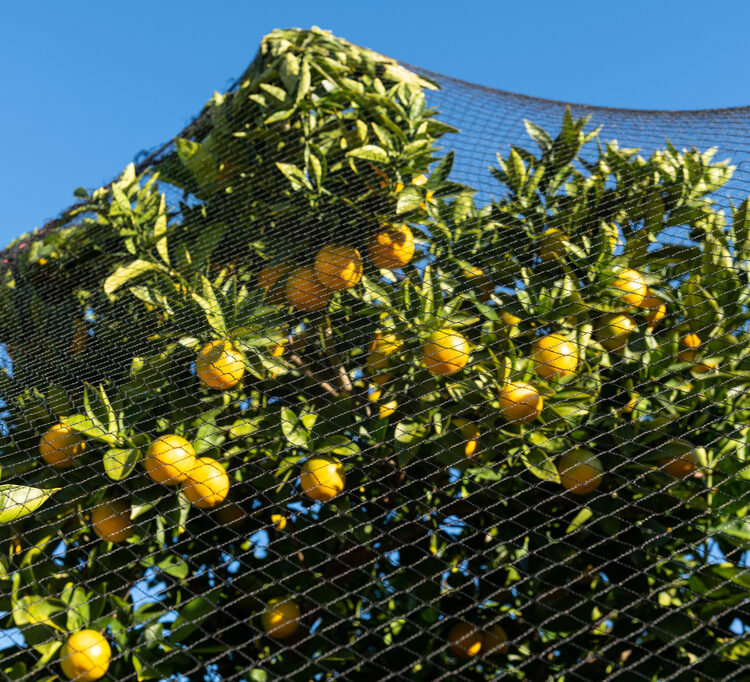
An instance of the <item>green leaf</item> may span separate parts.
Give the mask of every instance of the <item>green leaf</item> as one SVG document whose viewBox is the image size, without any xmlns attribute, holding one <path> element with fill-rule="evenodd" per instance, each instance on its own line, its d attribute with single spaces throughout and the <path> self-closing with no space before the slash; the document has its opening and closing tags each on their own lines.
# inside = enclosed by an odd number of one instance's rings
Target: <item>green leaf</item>
<svg viewBox="0 0 750 682">
<path fill-rule="evenodd" d="M 153 229 L 156 247 L 157 251 L 164 262 L 168 265 L 170 264 L 169 257 L 167 239 L 167 214 L 164 194 L 160 195 L 160 202 L 159 211 Z"/>
<path fill-rule="evenodd" d="M 381 147 L 374 145 L 365 145 L 349 151 L 347 156 L 371 161 L 382 164 L 388 164 L 390 160 L 388 153 Z"/>
<path fill-rule="evenodd" d="M 105 453 L 103 459 L 103 464 L 105 472 L 109 478 L 115 481 L 125 480 L 132 472 L 140 458 L 141 454 L 137 448 L 110 448 Z"/>
<path fill-rule="evenodd" d="M 206 316 L 207 321 L 210 327 L 221 336 L 226 336 L 227 332 L 223 312 L 210 281 L 205 276 L 201 276 L 202 288 L 202 296 L 193 291 L 192 296 L 193 298 L 203 310 Z"/>
<path fill-rule="evenodd" d="M 308 433 L 302 426 L 294 411 L 289 408 L 285 407 L 281 409 L 281 425 L 282 431 L 286 439 L 289 444 L 298 447 L 307 447 L 309 437 Z"/>
<path fill-rule="evenodd" d="M 296 191 L 304 187 L 310 190 L 313 189 L 312 184 L 304 172 L 300 168 L 293 164 L 277 162 L 276 166 L 292 184 L 292 188 Z"/>
<path fill-rule="evenodd" d="M 361 452 L 359 446 L 348 438 L 341 435 L 331 436 L 316 444 L 314 449 L 318 453 L 331 453 L 343 457 L 357 455 Z"/>
<path fill-rule="evenodd" d="M 194 141 L 181 138 L 176 138 L 175 143 L 178 156 L 182 163 L 192 174 L 201 187 L 212 187 L 218 185 L 218 177 L 217 160 L 199 143 Z"/>
<path fill-rule="evenodd" d="M 396 209 L 397 214 L 403 213 L 418 209 L 423 199 L 421 191 L 416 187 L 407 187 L 398 194 L 398 197 Z"/>
<path fill-rule="evenodd" d="M 543 480 L 560 483 L 559 473 L 555 464 L 551 457 L 545 451 L 540 448 L 525 448 L 520 453 L 521 459 L 528 470 L 535 476 Z"/>
<path fill-rule="evenodd" d="M 105 281 L 103 286 L 105 294 L 110 296 L 125 284 L 131 280 L 151 271 L 159 271 L 164 272 L 164 268 L 159 264 L 148 261 L 138 259 L 124 266 L 119 266 Z"/>
<path fill-rule="evenodd" d="M 181 642 L 192 634 L 201 624 L 210 613 L 215 609 L 218 602 L 219 590 L 212 590 L 205 594 L 201 595 L 190 601 L 181 608 L 177 617 L 170 628 L 170 633 L 169 642 Z"/>
<path fill-rule="evenodd" d="M 59 421 L 73 430 L 86 436 L 109 444 L 113 444 L 117 442 L 117 438 L 107 432 L 105 428 L 99 423 L 95 422 L 88 416 L 81 414 L 77 414 L 67 417 L 62 417 Z"/>
<path fill-rule="evenodd" d="M 0 523 L 4 524 L 13 522 L 37 510 L 54 493 L 60 490 L 60 488 L 44 489 L 20 485 L 4 484 L 0 486 Z"/>
<path fill-rule="evenodd" d="M 589 508 L 585 507 L 579 511 L 566 529 L 565 533 L 568 534 L 576 531 L 593 517 L 593 512 Z"/>
</svg>

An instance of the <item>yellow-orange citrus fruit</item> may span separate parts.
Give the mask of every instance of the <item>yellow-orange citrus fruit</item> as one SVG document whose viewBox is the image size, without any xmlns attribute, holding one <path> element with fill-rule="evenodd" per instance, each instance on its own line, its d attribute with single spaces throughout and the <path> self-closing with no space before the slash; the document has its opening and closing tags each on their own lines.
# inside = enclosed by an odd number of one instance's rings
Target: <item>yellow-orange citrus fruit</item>
<svg viewBox="0 0 750 682">
<path fill-rule="evenodd" d="M 476 287 L 479 291 L 477 298 L 480 302 L 485 303 L 489 301 L 494 290 L 494 285 L 483 269 L 476 266 L 471 266 L 462 271 L 463 278 L 468 281 L 471 285 Z"/>
<path fill-rule="evenodd" d="M 286 263 L 277 263 L 263 267 L 258 276 L 258 287 L 265 290 L 267 292 L 271 289 L 291 271 L 291 266 Z"/>
<path fill-rule="evenodd" d="M 196 465 L 196 458 L 195 451 L 191 443 L 180 436 L 174 434 L 162 435 L 152 442 L 147 450 L 143 463 L 148 474 L 154 481 L 168 485 L 176 485 L 187 480 L 187 476 Z"/>
<path fill-rule="evenodd" d="M 100 539 L 116 543 L 125 541 L 134 533 L 135 529 L 130 520 L 131 508 L 124 500 L 111 500 L 100 504 L 93 508 L 91 515 L 91 522 L 95 533 Z"/>
<path fill-rule="evenodd" d="M 482 645 L 481 649 L 484 656 L 491 655 L 498 655 L 506 653 L 508 649 L 508 636 L 505 630 L 499 625 L 493 625 L 490 630 L 483 633 L 482 638 Z"/>
<path fill-rule="evenodd" d="M 358 250 L 350 246 L 330 244 L 321 248 L 316 257 L 314 267 L 318 281 L 324 286 L 333 290 L 341 290 L 355 286 L 362 278 L 362 260 Z"/>
<path fill-rule="evenodd" d="M 382 390 L 379 388 L 372 388 L 368 394 L 368 400 L 371 402 L 375 402 L 379 401 L 382 396 Z"/>
<path fill-rule="evenodd" d="M 611 352 L 616 352 L 622 350 L 627 343 L 629 337 L 637 327 L 635 321 L 629 316 L 622 314 L 606 314 L 601 320 L 597 328 L 596 334 L 602 346 Z"/>
<path fill-rule="evenodd" d="M 543 407 L 543 398 L 533 386 L 525 382 L 517 381 L 505 385 L 501 390 L 498 396 L 500 407 L 500 414 L 509 422 L 529 423 L 538 417 Z"/>
<path fill-rule="evenodd" d="M 570 375 L 574 373 L 578 364 L 578 354 L 575 344 L 561 334 L 549 334 L 536 340 L 533 345 L 531 356 L 535 363 L 536 372 L 543 378 L 562 377 Z"/>
<path fill-rule="evenodd" d="M 469 623 L 459 622 L 452 626 L 448 633 L 449 649 L 450 653 L 458 658 L 470 658 L 478 654 L 482 647 L 482 634 L 480 630 Z"/>
<path fill-rule="evenodd" d="M 197 356 L 195 366 L 197 376 L 204 385 L 215 390 L 226 390 L 235 387 L 245 374 L 245 363 L 242 354 L 228 341 L 219 340 L 210 342 L 202 347 Z"/>
<path fill-rule="evenodd" d="M 366 359 L 366 369 L 369 374 L 377 374 L 386 370 L 390 366 L 389 358 L 399 352 L 403 344 L 402 340 L 393 334 L 386 334 L 386 335 L 375 339 L 370 347 L 370 351 Z"/>
<path fill-rule="evenodd" d="M 398 401 L 394 399 L 382 404 L 379 408 L 379 419 L 386 419 L 394 414 L 398 406 Z"/>
<path fill-rule="evenodd" d="M 409 263 L 413 256 L 415 250 L 413 234 L 410 228 L 405 225 L 388 227 L 374 234 L 368 242 L 368 254 L 371 261 L 376 268 L 394 270 L 402 267 Z"/>
<path fill-rule="evenodd" d="M 618 289 L 621 293 L 620 297 L 623 302 L 630 306 L 640 306 L 647 294 L 648 288 L 644 279 L 638 271 L 631 269 L 623 269 L 616 277 L 613 284 L 614 288 Z"/>
<path fill-rule="evenodd" d="M 275 639 L 285 639 L 293 635 L 298 629 L 300 625 L 300 607 L 291 599 L 273 599 L 268 602 L 267 607 L 261 617 L 262 626 L 265 632 L 271 637 Z"/>
<path fill-rule="evenodd" d="M 45 462 L 57 468 L 64 468 L 71 467 L 74 463 L 76 458 L 85 450 L 86 444 L 79 434 L 69 427 L 59 422 L 42 435 L 39 446 L 40 454 Z"/>
<path fill-rule="evenodd" d="M 684 349 L 678 352 L 678 357 L 680 361 L 689 363 L 694 361 L 697 353 L 696 349 L 700 346 L 701 341 L 698 335 L 690 333 L 682 337 L 680 344 Z"/>
<path fill-rule="evenodd" d="M 662 457 L 659 461 L 660 469 L 671 476 L 677 478 L 685 478 L 691 475 L 697 469 L 698 461 L 694 446 L 690 443 L 680 439 L 676 439 L 664 445 L 661 449 L 668 453 L 666 457 Z"/>
<path fill-rule="evenodd" d="M 522 319 L 506 311 L 500 311 L 500 319 L 493 323 L 493 330 L 497 332 L 501 333 L 510 338 L 517 336 L 520 332 L 519 325 Z"/>
<path fill-rule="evenodd" d="M 654 295 L 649 288 L 646 295 L 639 305 L 640 308 L 648 311 L 645 317 L 649 329 L 653 329 L 666 315 L 666 305 L 663 300 Z"/>
<path fill-rule="evenodd" d="M 271 514 L 271 520 L 274 525 L 277 531 L 281 532 L 286 528 L 287 524 L 287 518 L 280 514 Z"/>
<path fill-rule="evenodd" d="M 467 458 L 476 454 L 478 447 L 478 440 L 480 436 L 480 432 L 479 427 L 475 424 L 467 421 L 466 419 L 453 417 L 451 421 L 453 425 L 460 429 L 463 436 L 466 439 L 464 447 L 464 453 Z"/>
<path fill-rule="evenodd" d="M 302 490 L 307 497 L 320 502 L 325 502 L 331 500 L 343 491 L 345 486 L 345 475 L 343 466 L 339 460 L 334 457 L 318 456 L 313 456 L 302 464 L 300 476 L 300 485 Z"/>
<path fill-rule="evenodd" d="M 470 358 L 469 344 L 463 335 L 451 329 L 446 328 L 433 332 L 423 347 L 424 360 L 426 368 L 432 373 L 439 376 L 449 376 L 455 374 L 466 366 Z"/>
<path fill-rule="evenodd" d="M 202 457 L 197 459 L 195 466 L 190 470 L 183 484 L 183 491 L 188 500 L 194 505 L 200 508 L 212 508 L 225 500 L 229 490 L 229 478 L 223 466 L 217 461 L 210 457 Z"/>
<path fill-rule="evenodd" d="M 304 266 L 293 271 L 287 280 L 285 286 L 285 295 L 288 302 L 296 311 L 311 312 L 326 308 L 329 304 L 332 293 L 332 290 L 322 285 L 316 275 L 315 268 L 311 266 Z"/>
<path fill-rule="evenodd" d="M 559 258 L 564 254 L 566 249 L 565 236 L 563 232 L 556 228 L 549 228 L 543 232 L 542 236 L 539 241 L 539 255 L 543 261 L 550 261 Z"/>
<path fill-rule="evenodd" d="M 85 629 L 77 632 L 70 636 L 61 648 L 59 655 L 60 665 L 64 675 L 69 679 L 78 682 L 92 682 L 100 679 L 107 673 L 111 657 L 111 649 L 109 644 L 102 634 L 93 630 Z"/>
<path fill-rule="evenodd" d="M 557 462 L 557 467 L 561 483 L 566 490 L 576 495 L 582 496 L 591 493 L 601 484 L 603 476 L 603 468 L 600 461 L 592 452 L 582 449 L 574 449 L 562 455 Z"/>
</svg>

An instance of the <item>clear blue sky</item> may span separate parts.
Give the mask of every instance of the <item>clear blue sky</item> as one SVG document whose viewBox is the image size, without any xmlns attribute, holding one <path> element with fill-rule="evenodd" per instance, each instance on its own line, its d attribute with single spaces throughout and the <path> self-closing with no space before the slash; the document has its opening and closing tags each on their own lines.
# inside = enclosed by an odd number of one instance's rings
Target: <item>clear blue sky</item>
<svg viewBox="0 0 750 682">
<path fill-rule="evenodd" d="M 253 57 L 261 37 L 275 27 L 320 25 L 347 39 L 413 64 L 492 87 L 554 99 L 631 108 L 688 109 L 750 105 L 747 39 L 750 22 L 750 3 L 745 0 L 621 0 L 617 2 L 537 0 L 452 1 L 442 0 L 359 2 L 351 0 L 210 2 L 133 0 L 127 3 L 81 0 L 71 3 L 40 1 L 6 5 L 0 25 L 0 130 L 3 138 L 0 177 L 0 242 L 4 245 L 15 236 L 42 224 L 70 203 L 76 186 L 96 187 L 108 181 L 142 149 L 151 148 L 178 133 L 215 90 L 224 90 Z"/>
</svg>

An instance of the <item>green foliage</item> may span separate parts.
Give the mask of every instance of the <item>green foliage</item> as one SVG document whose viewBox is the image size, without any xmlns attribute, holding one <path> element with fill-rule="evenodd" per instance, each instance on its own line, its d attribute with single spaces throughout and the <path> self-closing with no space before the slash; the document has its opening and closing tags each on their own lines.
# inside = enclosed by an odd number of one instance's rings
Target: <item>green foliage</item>
<svg viewBox="0 0 750 682">
<path fill-rule="evenodd" d="M 109 672 L 113 679 L 158 679 L 216 664 L 224 677 L 298 680 L 345 671 L 357 679 L 377 679 L 396 662 L 414 680 L 432 680 L 451 670 L 472 679 L 557 679 L 574 669 L 589 680 L 619 674 L 665 680 L 692 665 L 695 679 L 740 671 L 746 646 L 728 628 L 734 617 L 745 619 L 750 583 L 736 558 L 750 547 L 747 503 L 750 366 L 748 351 L 750 225 L 746 199 L 727 217 L 710 196 L 729 181 L 733 168 L 707 152 L 666 147 L 645 160 L 566 114 L 557 137 L 527 122 L 537 153 L 516 146 L 491 169 L 499 199 L 481 206 L 472 189 L 449 180 L 454 156 L 437 149 L 441 137 L 455 132 L 426 107 L 425 90 L 437 86 L 393 61 L 316 30 L 272 32 L 233 92 L 215 96 L 171 150 L 140 176 L 131 165 L 112 185 L 85 196 L 63 227 L 32 240 L 0 277 L 0 335 L 12 363 L 0 376 L 6 431 L 1 437 L 0 542 L 12 549 L 0 561 L 0 607 L 28 642 L 2 671 L 11 679 L 43 675 L 67 633 L 85 627 L 107 630 L 118 656 Z M 404 223 L 415 233 L 417 256 L 400 271 L 378 270 L 366 259 L 361 284 L 333 295 L 330 305 L 316 314 L 291 310 L 280 297 L 280 285 L 266 292 L 257 287 L 257 273 L 267 264 L 309 265 L 324 243 L 349 244 L 366 256 L 369 236 L 386 225 Z M 141 462 L 152 439 L 176 433 L 224 465 L 230 476 L 229 502 L 211 510 L 191 507 L 184 493 L 150 480 Z M 621 351 L 608 351 L 596 335 L 604 314 L 625 310 L 612 284 L 616 272 L 635 267 L 666 308 L 666 319 L 649 327 L 646 309 L 628 308 L 638 327 Z M 206 388 L 193 371 L 197 351 L 213 340 L 227 340 L 244 355 L 245 376 L 226 391 Z M 512 640 L 507 654 L 458 661 L 447 651 L 447 630 L 459 618 L 486 630 L 500 622 Z M 320 506 L 303 496 L 297 484 L 301 462 L 314 454 L 338 457 L 346 470 L 345 492 Z M 424 367 L 422 345 L 429 332 L 449 326 L 470 342 L 471 362 L 449 378 L 434 376 Z M 580 446 L 596 453 L 606 472 L 599 490 L 583 498 L 563 492 L 555 463 L 562 452 Z M 567 334 L 580 351 L 577 373 L 541 379 L 529 357 L 534 338 L 552 332 Z M 109 497 L 128 499 L 135 533 L 125 544 L 100 541 L 90 527 L 90 510 Z M 71 469 L 53 469 L 37 456 L 39 437 L 59 421 L 84 438 L 87 446 Z M 541 415 L 529 424 L 509 423 L 501 414 L 497 393 L 510 381 L 529 381 L 545 399 Z M 289 596 L 302 608 L 302 627 L 290 640 L 276 641 L 261 632 L 259 616 L 270 598 Z M 375 334 L 399 338 L 376 395 L 367 363 Z M 701 467 L 695 475 L 677 480 L 660 469 L 682 439 Z M 161 599 L 138 604 L 132 586 L 144 577 L 167 584 Z M 679 360 L 680 338 L 694 332 L 703 341 L 693 362 Z M 554 257 L 541 259 L 545 230 L 558 229 L 561 247 Z M 477 427 L 477 453 L 467 457 L 466 422 Z M 396 399 L 395 414 L 380 420 L 378 406 Z M 709 561 L 713 543 L 732 561 Z M 690 234 L 690 243 L 670 236 L 676 227 Z"/>
</svg>

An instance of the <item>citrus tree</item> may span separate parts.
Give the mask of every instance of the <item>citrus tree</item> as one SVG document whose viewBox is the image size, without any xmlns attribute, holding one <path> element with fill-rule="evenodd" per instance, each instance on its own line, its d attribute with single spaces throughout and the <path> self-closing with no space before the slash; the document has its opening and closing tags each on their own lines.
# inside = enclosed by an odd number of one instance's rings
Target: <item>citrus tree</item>
<svg viewBox="0 0 750 682">
<path fill-rule="evenodd" d="M 438 146 L 457 131 L 436 118 L 424 95 L 437 85 L 388 59 L 316 30 L 273 32 L 233 91 L 215 97 L 178 139 L 138 172 L 130 165 L 114 183 L 82 198 L 51 230 L 21 238 L 9 247 L 0 287 L 0 330 L 8 358 L 0 383 L 5 408 L 2 453 L 0 608 L 24 638 L 2 653 L 7 679 L 163 679 L 179 673 L 192 679 L 303 680 L 334 677 L 436 679 L 598 679 L 623 673 L 646 679 L 741 676 L 748 648 L 735 627 L 745 622 L 750 580 L 741 556 L 748 548 L 746 442 L 750 409 L 747 348 L 750 230 L 746 199 L 726 214 L 713 200 L 734 170 L 707 152 L 666 147 L 646 159 L 566 114 L 556 137 L 528 121 L 534 151 L 514 146 L 480 182 L 498 198 L 481 204 L 470 186 L 450 180 L 454 156 Z"/>
</svg>

